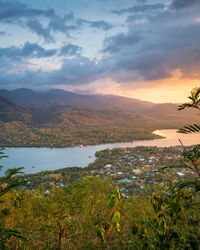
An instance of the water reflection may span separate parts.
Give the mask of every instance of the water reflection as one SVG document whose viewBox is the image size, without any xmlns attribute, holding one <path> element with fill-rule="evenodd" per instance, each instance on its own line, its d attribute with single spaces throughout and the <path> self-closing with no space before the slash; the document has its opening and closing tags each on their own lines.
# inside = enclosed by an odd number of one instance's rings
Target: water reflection
<svg viewBox="0 0 200 250">
<path fill-rule="evenodd" d="M 160 135 L 166 138 L 151 140 L 142 140 L 125 143 L 118 143 L 102 144 L 94 146 L 86 146 L 81 148 L 77 147 L 73 148 L 6 148 L 5 152 L 9 157 L 2 160 L 2 164 L 4 167 L 4 171 L 8 168 L 24 166 L 24 173 L 34 173 L 39 172 L 42 170 L 52 170 L 61 168 L 77 166 L 80 167 L 84 167 L 95 160 L 95 152 L 101 150 L 108 148 L 125 147 L 148 146 L 168 147 L 171 146 L 180 145 L 179 138 L 185 146 L 189 145 L 200 144 L 200 134 L 194 134 L 188 135 L 176 133 L 176 130 L 172 129 L 166 130 L 158 130 L 154 131 L 154 134 Z"/>
</svg>

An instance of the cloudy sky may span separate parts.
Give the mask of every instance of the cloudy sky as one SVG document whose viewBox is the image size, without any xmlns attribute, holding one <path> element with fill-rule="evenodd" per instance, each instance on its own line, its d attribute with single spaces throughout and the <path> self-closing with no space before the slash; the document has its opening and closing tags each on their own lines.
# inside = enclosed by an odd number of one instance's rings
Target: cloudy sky
<svg viewBox="0 0 200 250">
<path fill-rule="evenodd" d="M 0 88 L 12 89 L 22 87 L 40 90 L 55 88 L 63 89 L 80 93 L 97 93 L 116 94 L 157 102 L 183 102 L 193 87 L 200 86 L 200 0 L 60 0 L 26 0 L 14 1 L 0 0 Z"/>
</svg>

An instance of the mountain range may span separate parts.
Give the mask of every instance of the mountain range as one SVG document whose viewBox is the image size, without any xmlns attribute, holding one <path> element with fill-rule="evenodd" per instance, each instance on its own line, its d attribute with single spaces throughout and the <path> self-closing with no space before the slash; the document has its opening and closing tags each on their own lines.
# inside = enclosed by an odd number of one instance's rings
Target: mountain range
<svg viewBox="0 0 200 250">
<path fill-rule="evenodd" d="M 61 90 L 52 90 L 44 92 L 38 92 L 28 89 L 17 89 L 12 91 L 4 90 L 0 90 L 0 147 L 14 146 L 49 147 L 65 147 L 79 145 L 87 145 L 114 142 L 122 142 L 143 139 L 153 139 L 159 137 L 151 133 L 157 129 L 163 129 L 178 128 L 196 121 L 197 114 L 191 110 L 177 111 L 177 104 L 158 104 L 125 97 L 109 95 L 82 95 Z"/>
<path fill-rule="evenodd" d="M 177 111 L 178 104 L 167 103 L 157 104 L 151 102 L 143 101 L 137 99 L 111 95 L 83 95 L 67 91 L 54 89 L 47 91 L 36 91 L 24 88 L 10 90 L 0 89 L 0 112 L 19 113 L 29 114 L 29 120 L 31 115 L 33 121 L 43 121 L 49 122 L 54 121 L 59 118 L 61 114 L 66 113 L 70 114 L 72 108 L 78 110 L 80 114 L 84 115 L 88 109 L 95 114 L 94 119 L 106 110 L 113 111 L 112 118 L 116 111 L 128 112 L 162 120 L 171 120 L 169 121 L 178 120 L 192 120 L 196 119 L 196 112 L 191 110 Z M 119 116 L 119 112 L 115 115 Z"/>
<path fill-rule="evenodd" d="M 0 89 L 0 96 L 1 96 L 21 105 L 25 106 L 44 107 L 52 106 L 56 104 L 62 105 L 79 106 L 86 108 L 95 109 L 109 109 L 122 110 L 134 112 L 143 112 L 147 108 L 151 108 L 154 104 L 150 102 L 145 101 L 141 101 L 136 99 L 124 97 L 111 95 L 83 95 L 75 93 L 62 90 L 54 89 L 47 91 L 34 91 L 30 89 L 20 88 L 21 89 L 10 90 Z"/>
</svg>

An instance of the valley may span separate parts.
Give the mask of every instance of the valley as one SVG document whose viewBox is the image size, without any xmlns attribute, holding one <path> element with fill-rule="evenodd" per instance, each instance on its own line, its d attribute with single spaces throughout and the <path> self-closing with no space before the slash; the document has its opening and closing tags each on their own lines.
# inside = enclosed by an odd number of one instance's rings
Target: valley
<svg viewBox="0 0 200 250">
<path fill-rule="evenodd" d="M 59 90 L 54 90 L 47 92 L 42 92 L 38 93 L 28 89 L 19 89 L 12 91 L 0 90 L 0 107 L 0 147 L 7 147 L 13 146 L 18 147 L 71 147 L 79 145 L 94 145 L 103 143 L 124 142 L 129 142 L 134 140 L 153 139 L 160 138 L 152 133 L 155 129 L 171 129 L 180 127 L 183 123 L 186 124 L 190 121 L 195 121 L 196 116 L 196 112 L 178 112 L 176 104 L 155 104 L 134 99 L 116 96 L 86 96 Z"/>
</svg>

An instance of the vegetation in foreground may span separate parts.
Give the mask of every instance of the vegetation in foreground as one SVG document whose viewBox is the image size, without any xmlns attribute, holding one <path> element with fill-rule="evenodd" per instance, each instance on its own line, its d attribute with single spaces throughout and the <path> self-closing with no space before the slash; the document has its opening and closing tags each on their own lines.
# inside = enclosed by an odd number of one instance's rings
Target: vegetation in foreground
<svg viewBox="0 0 200 250">
<path fill-rule="evenodd" d="M 179 162 L 163 168 L 158 171 L 163 171 L 170 169 L 176 171 L 182 169 L 186 169 L 190 174 L 173 184 L 168 188 L 160 184 L 155 185 L 153 190 L 146 189 L 143 195 L 131 195 L 125 198 L 121 197 L 119 189 L 111 179 L 107 178 L 103 180 L 99 177 L 87 177 L 78 181 L 74 181 L 67 187 L 57 187 L 53 185 L 47 194 L 42 186 L 34 190 L 15 189 L 22 184 L 21 177 L 18 176 L 20 169 L 8 170 L 5 176 L 0 178 L 0 194 L 2 206 L 0 212 L 0 243 L 2 249 L 104 249 L 199 249 L 200 241 L 200 215 L 199 211 L 200 207 L 200 173 L 199 169 L 200 153 L 200 144 L 193 148 L 184 150 Z M 200 88 L 192 92 L 192 107 L 199 108 L 200 98 Z M 190 133 L 200 132 L 200 127 L 196 124 L 184 128 L 179 132 Z"/>
<path fill-rule="evenodd" d="M 75 181 L 66 188 L 58 188 L 53 186 L 47 195 L 42 187 L 35 190 L 29 190 L 25 191 L 21 190 L 9 192 L 4 197 L 3 207 L 1 209 L 1 239 L 2 249 L 12 249 L 16 248 L 21 249 L 57 249 L 125 249 L 198 249 L 200 238 L 199 223 L 200 219 L 197 205 L 188 206 L 188 203 L 193 199 L 194 191 L 189 189 L 177 190 L 167 194 L 163 187 L 159 185 L 154 188 L 154 192 L 141 196 L 134 195 L 127 198 L 120 197 L 119 190 L 110 179 L 102 180 L 98 177 L 91 177 L 84 180 Z M 11 230 L 13 231 L 2 236 L 2 233 L 4 228 Z"/>
</svg>

